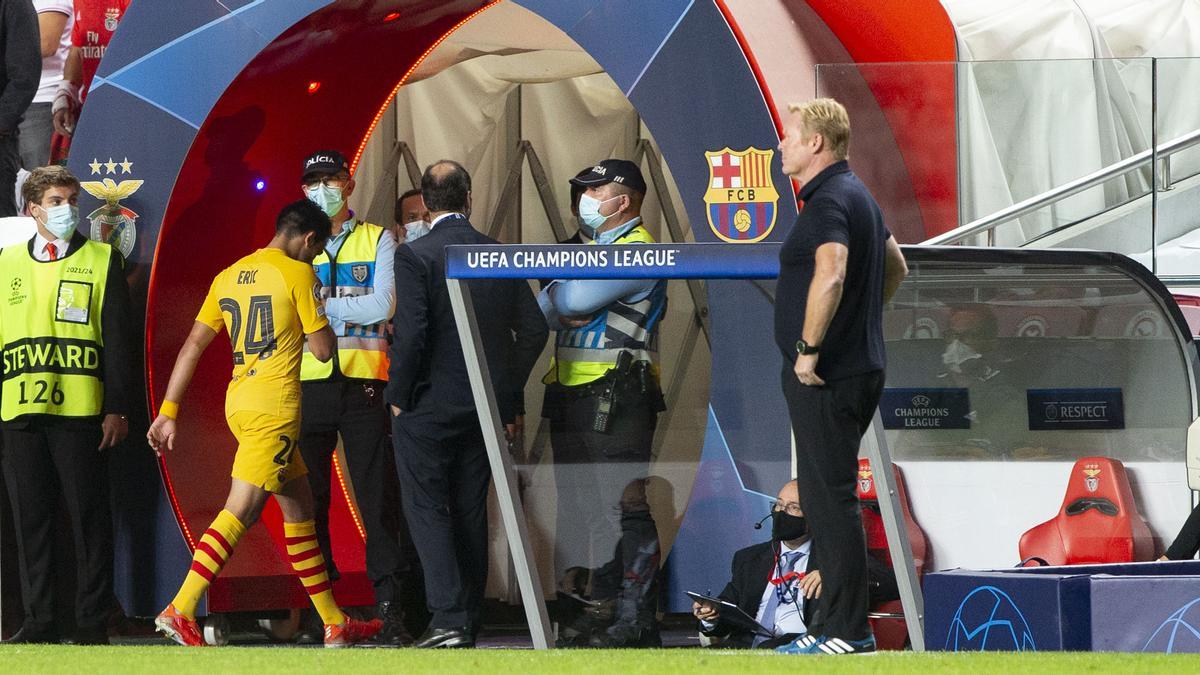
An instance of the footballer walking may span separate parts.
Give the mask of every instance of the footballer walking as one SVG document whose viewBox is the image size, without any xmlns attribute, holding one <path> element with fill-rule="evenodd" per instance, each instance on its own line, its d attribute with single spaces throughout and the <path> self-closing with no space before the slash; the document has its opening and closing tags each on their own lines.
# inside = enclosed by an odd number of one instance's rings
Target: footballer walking
<svg viewBox="0 0 1200 675">
<path fill-rule="evenodd" d="M 276 220 L 276 233 L 269 245 L 239 260 L 215 278 L 188 337 L 177 358 L 159 414 L 146 434 L 155 452 L 173 448 L 178 408 L 203 352 L 223 327 L 228 331 L 233 349 L 233 372 L 226 396 L 226 419 L 238 443 L 231 474 L 231 487 L 224 507 L 198 542 L 191 567 L 176 597 L 156 619 L 158 630 L 187 647 L 204 645 L 194 614 L 200 599 L 229 558 L 243 533 L 257 520 L 268 497 L 273 495 L 281 510 L 289 560 L 323 622 L 325 647 L 341 647 L 368 640 L 380 629 L 380 621 L 362 622 L 350 618 L 336 605 L 315 530 L 312 493 L 305 475 L 307 471 L 296 444 L 300 431 L 300 365 L 304 345 L 321 362 L 331 359 L 336 343 L 318 296 L 320 287 L 310 262 L 323 248 L 331 230 L 331 221 L 318 206 L 304 199 L 284 207 Z"/>
</svg>

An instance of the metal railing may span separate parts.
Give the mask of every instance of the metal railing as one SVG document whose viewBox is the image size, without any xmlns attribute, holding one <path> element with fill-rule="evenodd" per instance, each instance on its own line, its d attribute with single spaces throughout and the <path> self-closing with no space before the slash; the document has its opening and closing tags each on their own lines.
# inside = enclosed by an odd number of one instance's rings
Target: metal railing
<svg viewBox="0 0 1200 675">
<path fill-rule="evenodd" d="M 1164 178 L 1158 185 L 1158 190 L 1170 189 L 1170 156 L 1200 143 L 1200 128 L 1160 145 L 1154 150 L 1145 150 L 1113 164 L 1047 191 L 1016 203 L 996 212 L 924 241 L 921 245 L 944 245 L 957 244 L 970 237 L 983 233 L 988 233 L 988 246 L 994 245 L 994 231 L 996 227 L 1034 212 L 1084 191 L 1103 184 L 1107 181 L 1158 161 L 1163 163 Z"/>
</svg>

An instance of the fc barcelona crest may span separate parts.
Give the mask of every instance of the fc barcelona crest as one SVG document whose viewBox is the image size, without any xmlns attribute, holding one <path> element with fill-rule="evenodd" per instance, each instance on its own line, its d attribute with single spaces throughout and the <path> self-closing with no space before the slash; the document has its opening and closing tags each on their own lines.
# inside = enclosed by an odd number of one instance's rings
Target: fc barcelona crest
<svg viewBox="0 0 1200 675">
<path fill-rule="evenodd" d="M 709 184 L 704 198 L 710 227 L 721 240 L 732 243 L 751 243 L 761 241 L 769 235 L 775 223 L 779 196 L 773 184 L 771 166 L 774 150 L 761 150 L 751 147 L 743 151 L 734 151 L 727 147 L 719 151 L 705 153 L 709 169 Z"/>
</svg>

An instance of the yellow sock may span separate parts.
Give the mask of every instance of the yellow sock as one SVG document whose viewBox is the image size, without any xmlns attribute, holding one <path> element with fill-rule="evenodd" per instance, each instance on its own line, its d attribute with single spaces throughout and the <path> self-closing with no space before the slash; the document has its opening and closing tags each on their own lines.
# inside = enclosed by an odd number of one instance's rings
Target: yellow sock
<svg viewBox="0 0 1200 675">
<path fill-rule="evenodd" d="M 190 619 L 194 619 L 195 610 L 201 597 L 227 561 L 238 541 L 245 531 L 245 527 L 235 515 L 223 509 L 214 520 L 197 545 L 190 569 L 179 591 L 172 603 L 179 612 Z"/>
<path fill-rule="evenodd" d="M 333 596 L 325 562 L 317 541 L 314 520 L 309 520 L 298 523 L 284 523 L 285 542 L 290 562 L 308 594 L 313 605 L 325 624 L 341 624 L 345 622 L 345 615 L 338 606 Z"/>
</svg>

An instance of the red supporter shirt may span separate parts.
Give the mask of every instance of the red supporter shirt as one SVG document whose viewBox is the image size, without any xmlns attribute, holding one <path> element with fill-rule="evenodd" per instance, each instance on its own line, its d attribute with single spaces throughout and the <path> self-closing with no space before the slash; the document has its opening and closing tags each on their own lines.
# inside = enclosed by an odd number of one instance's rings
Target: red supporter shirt
<svg viewBox="0 0 1200 675">
<path fill-rule="evenodd" d="M 132 0 L 74 0 L 75 18 L 71 39 L 72 46 L 81 48 L 82 72 L 81 99 L 85 99 L 91 83 L 114 32 Z"/>
</svg>

